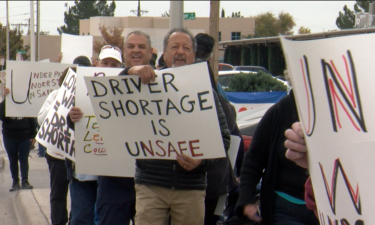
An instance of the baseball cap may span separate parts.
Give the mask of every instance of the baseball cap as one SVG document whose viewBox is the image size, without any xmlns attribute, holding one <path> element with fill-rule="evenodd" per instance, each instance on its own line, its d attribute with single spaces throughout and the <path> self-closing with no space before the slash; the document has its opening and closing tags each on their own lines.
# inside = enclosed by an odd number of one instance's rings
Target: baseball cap
<svg viewBox="0 0 375 225">
<path fill-rule="evenodd" d="M 80 66 L 91 66 L 91 62 L 89 58 L 85 56 L 79 56 L 75 58 L 73 62 L 73 64 L 78 64 Z"/>
<path fill-rule="evenodd" d="M 107 58 L 111 58 L 115 59 L 119 62 L 122 63 L 122 57 L 120 52 L 113 47 L 111 48 L 106 48 L 101 50 L 99 56 L 99 60 Z"/>
</svg>

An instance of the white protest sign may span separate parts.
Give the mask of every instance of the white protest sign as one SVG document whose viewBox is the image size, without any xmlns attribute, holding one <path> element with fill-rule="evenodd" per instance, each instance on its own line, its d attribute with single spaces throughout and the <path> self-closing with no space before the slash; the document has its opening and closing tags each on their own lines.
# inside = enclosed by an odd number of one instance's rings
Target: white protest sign
<svg viewBox="0 0 375 225">
<path fill-rule="evenodd" d="M 76 156 L 75 160 L 76 164 L 76 173 L 85 174 L 109 176 L 133 177 L 135 172 L 135 159 L 121 159 L 108 157 L 109 154 L 116 149 L 112 150 L 107 146 L 107 141 L 103 140 L 102 131 L 97 122 L 90 100 L 86 86 L 84 83 L 83 75 L 90 76 L 116 76 L 124 69 L 114 68 L 88 67 L 78 67 L 77 70 L 78 77 L 77 78 L 77 83 L 76 106 L 80 108 L 83 113 L 83 117 L 79 122 L 75 123 L 76 152 Z M 117 135 L 114 130 L 110 130 L 112 135 Z"/>
<path fill-rule="evenodd" d="M 47 97 L 53 90 L 59 89 L 58 80 L 63 71 L 68 67 L 75 66 L 72 64 L 50 63 L 41 62 L 19 61 L 7 61 L 6 80 L 6 87 L 10 89 L 10 93 L 6 97 L 6 117 L 37 117 L 39 111 Z"/>
<path fill-rule="evenodd" d="M 62 35 L 61 33 L 61 51 L 63 54 L 62 58 L 61 63 L 73 63 L 74 59 L 79 56 L 84 56 L 88 57 L 91 62 L 91 58 L 93 53 L 93 36 L 89 35 L 88 36 L 72 35 L 63 33 Z"/>
<path fill-rule="evenodd" d="M 148 85 L 142 84 L 138 76 L 98 77 L 84 77 L 96 117 L 100 126 L 106 145 L 110 147 L 111 151 L 110 157 L 126 159 L 132 158 L 163 159 L 175 160 L 181 152 L 194 158 L 214 158 L 225 157 L 224 148 L 217 115 L 216 108 L 206 62 L 192 65 L 170 69 L 155 71 L 157 75 L 155 82 Z"/>
<path fill-rule="evenodd" d="M 53 103 L 53 107 L 49 111 L 38 132 L 36 136 L 36 140 L 41 144 L 47 148 L 55 152 L 63 155 L 67 158 L 74 160 L 74 131 L 68 127 L 67 121 L 66 117 L 69 112 L 70 108 L 74 106 L 75 100 L 76 80 L 76 76 L 75 72 L 71 68 L 69 70 L 60 89 L 59 89 L 55 99 Z"/>
<path fill-rule="evenodd" d="M 375 109 L 374 98 L 375 45 L 365 43 L 372 43 L 375 37 L 374 33 L 310 41 L 291 41 L 281 38 L 284 52 L 288 66 L 288 71 L 291 77 L 301 122 L 304 130 L 309 151 L 309 168 L 318 209 L 320 224 L 375 224 L 375 218 L 373 214 L 375 203 L 373 170 L 375 172 L 375 165 L 372 161 L 375 155 L 375 120 L 374 113 Z"/>
</svg>

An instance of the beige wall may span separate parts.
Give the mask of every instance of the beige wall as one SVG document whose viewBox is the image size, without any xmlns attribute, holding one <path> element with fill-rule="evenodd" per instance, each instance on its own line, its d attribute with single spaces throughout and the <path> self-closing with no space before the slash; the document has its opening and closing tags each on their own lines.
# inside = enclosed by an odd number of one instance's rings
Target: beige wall
<svg viewBox="0 0 375 225">
<path fill-rule="evenodd" d="M 46 59 L 50 59 L 50 62 L 54 62 L 56 61 L 58 56 L 61 51 L 61 36 L 59 35 L 40 35 L 40 55 L 39 59 L 42 60 Z M 30 45 L 30 40 L 29 36 L 23 36 L 24 45 Z M 30 51 L 28 51 L 27 54 L 30 54 Z"/>
</svg>

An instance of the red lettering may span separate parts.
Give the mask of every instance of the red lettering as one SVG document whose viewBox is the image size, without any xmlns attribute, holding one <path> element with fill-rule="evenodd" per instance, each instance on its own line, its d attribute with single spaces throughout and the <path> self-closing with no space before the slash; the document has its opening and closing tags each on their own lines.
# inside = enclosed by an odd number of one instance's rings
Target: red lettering
<svg viewBox="0 0 375 225">
<path fill-rule="evenodd" d="M 155 152 L 157 155 L 162 157 L 166 155 L 166 153 L 165 149 L 161 146 L 159 145 L 160 141 L 162 143 L 164 142 L 160 140 L 157 140 L 156 143 L 157 146 L 162 150 L 164 154 L 162 155 L 157 152 Z"/>
<path fill-rule="evenodd" d="M 176 150 L 170 141 L 168 144 L 168 157 L 170 157 L 170 153 L 173 152 L 174 152 L 179 156 L 178 152 Z"/>
<path fill-rule="evenodd" d="M 145 144 L 143 143 L 145 142 L 140 141 L 141 146 L 144 151 L 145 149 L 153 156 L 154 156 L 154 152 L 152 146 L 151 141 L 149 141 L 149 145 L 150 145 L 148 149 Z"/>
<path fill-rule="evenodd" d="M 196 154 L 194 150 L 196 149 L 200 149 L 199 146 L 193 146 L 194 143 L 199 143 L 199 140 L 191 140 L 190 142 L 189 140 L 189 145 L 192 156 L 193 157 L 203 156 L 203 153 L 197 154 Z"/>
<path fill-rule="evenodd" d="M 179 143 L 178 141 L 179 150 L 180 148 L 180 152 L 182 155 L 184 150 L 185 151 L 188 149 L 186 148 L 181 148 L 181 144 L 186 144 L 186 141 L 180 141 Z"/>
</svg>

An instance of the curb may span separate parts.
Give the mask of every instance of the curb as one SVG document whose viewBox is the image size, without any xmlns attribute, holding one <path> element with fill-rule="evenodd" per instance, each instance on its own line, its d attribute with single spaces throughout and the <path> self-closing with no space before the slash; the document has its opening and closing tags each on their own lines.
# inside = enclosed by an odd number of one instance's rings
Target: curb
<svg viewBox="0 0 375 225">
<path fill-rule="evenodd" d="M 15 195 L 14 204 L 15 210 L 17 217 L 18 221 L 22 224 L 35 225 L 50 225 L 47 219 L 43 213 L 34 195 L 33 190 L 21 190 Z"/>
</svg>

